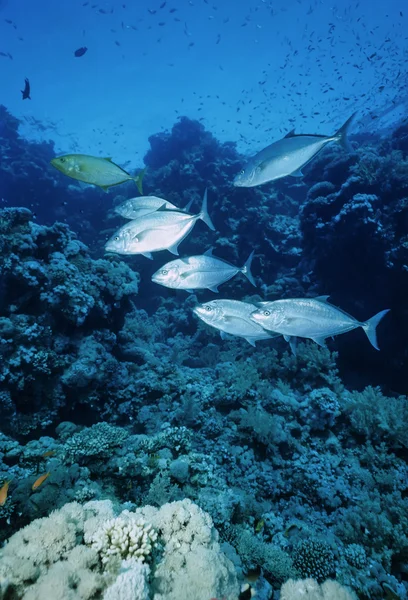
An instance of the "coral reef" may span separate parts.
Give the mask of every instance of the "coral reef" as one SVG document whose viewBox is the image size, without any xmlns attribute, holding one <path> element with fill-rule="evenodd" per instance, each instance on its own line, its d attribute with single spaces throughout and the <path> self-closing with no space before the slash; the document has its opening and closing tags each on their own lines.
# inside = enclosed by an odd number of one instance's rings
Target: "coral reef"
<svg viewBox="0 0 408 600">
<path fill-rule="evenodd" d="M 240 339 L 221 340 L 216 332 L 197 322 L 191 310 L 197 302 L 212 298 L 210 291 L 190 295 L 154 286 L 149 277 L 169 256 L 158 254 L 155 265 L 141 257 L 120 258 L 102 254 L 104 243 L 121 221 L 112 208 L 134 192 L 134 186 L 104 193 L 74 184 L 46 166 L 54 154 L 52 144 L 32 144 L 18 136 L 18 122 L 0 106 L 1 128 L 0 227 L 0 486 L 9 481 L 8 493 L 0 507 L 0 542 L 6 541 L 0 561 L 0 598 L 91 598 L 181 600 L 195 579 L 187 600 L 239 599 L 239 584 L 255 570 L 265 598 L 277 597 L 282 584 L 281 600 L 301 597 L 376 600 L 408 597 L 408 510 L 406 460 L 408 418 L 406 390 L 407 348 L 407 127 L 382 140 L 360 136 L 354 152 L 348 155 L 332 147 L 311 163 L 302 182 L 290 180 L 248 191 L 229 185 L 243 160 L 232 143 L 220 144 L 201 124 L 182 118 L 170 131 L 151 136 L 145 189 L 182 207 L 191 199 L 199 202 L 206 185 L 217 234 L 200 227 L 181 247 L 182 254 L 199 253 L 214 245 L 218 256 L 239 265 L 254 248 L 255 292 L 242 277 L 224 284 L 224 296 L 249 301 L 331 293 L 331 300 L 363 321 L 382 308 L 393 309 L 379 331 L 380 353 L 369 347 L 360 330 L 338 337 L 324 349 L 310 342 L 299 343 L 295 357 L 281 337 L 260 343 L 254 349 Z M 43 475 L 49 475 L 37 488 L 34 483 Z"/>
</svg>

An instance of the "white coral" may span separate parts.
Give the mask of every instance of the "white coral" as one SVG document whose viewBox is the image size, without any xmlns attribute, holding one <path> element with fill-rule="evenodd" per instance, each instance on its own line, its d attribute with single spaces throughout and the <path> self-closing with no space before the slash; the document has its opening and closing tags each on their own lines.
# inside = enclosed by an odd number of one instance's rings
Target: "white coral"
<svg viewBox="0 0 408 600">
<path fill-rule="evenodd" d="M 148 523 L 141 517 L 125 510 L 120 516 L 109 520 L 106 522 L 90 536 L 85 535 L 85 542 L 93 548 L 99 553 L 102 563 L 105 564 L 113 558 L 128 559 L 135 559 L 143 563 L 151 553 L 157 541 L 157 534 L 152 525 Z"/>
<path fill-rule="evenodd" d="M 356 597 L 352 591 L 340 585 L 338 582 L 330 580 L 325 581 L 321 586 L 313 579 L 296 580 L 290 579 L 282 586 L 280 593 L 280 600 L 356 600 Z"/>
<path fill-rule="evenodd" d="M 121 572 L 114 583 L 104 593 L 103 600 L 148 600 L 149 596 L 149 592 L 148 579 L 150 571 L 149 566 L 133 559 L 132 560 L 122 561 Z"/>
</svg>

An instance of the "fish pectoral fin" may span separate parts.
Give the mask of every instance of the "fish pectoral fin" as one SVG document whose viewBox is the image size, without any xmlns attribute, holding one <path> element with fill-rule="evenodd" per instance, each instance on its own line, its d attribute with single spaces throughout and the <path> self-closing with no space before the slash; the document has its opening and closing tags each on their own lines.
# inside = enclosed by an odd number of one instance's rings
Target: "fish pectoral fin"
<svg viewBox="0 0 408 600">
<path fill-rule="evenodd" d="M 224 340 L 228 339 L 228 336 L 224 331 L 220 331 L 220 335 L 222 340 Z"/>
<path fill-rule="evenodd" d="M 325 337 L 315 337 L 311 339 L 320 346 L 322 347 L 326 347 L 325 341 Z"/>
<path fill-rule="evenodd" d="M 140 254 L 144 255 L 143 256 L 151 260 L 153 260 L 153 257 L 151 252 L 144 252 Z"/>
<path fill-rule="evenodd" d="M 268 165 L 270 163 L 267 161 L 266 161 L 259 163 L 259 165 L 257 167 L 257 171 L 260 172 L 264 170 Z"/>
<path fill-rule="evenodd" d="M 99 186 L 101 190 L 102 189 L 106 194 L 109 190 L 109 186 L 105 186 L 101 185 Z"/>
<path fill-rule="evenodd" d="M 304 175 L 300 168 L 290 174 L 290 176 L 300 178 L 304 177 Z"/>
<path fill-rule="evenodd" d="M 195 293 L 195 290 L 193 289 L 185 289 L 186 292 L 191 293 Z"/>
</svg>

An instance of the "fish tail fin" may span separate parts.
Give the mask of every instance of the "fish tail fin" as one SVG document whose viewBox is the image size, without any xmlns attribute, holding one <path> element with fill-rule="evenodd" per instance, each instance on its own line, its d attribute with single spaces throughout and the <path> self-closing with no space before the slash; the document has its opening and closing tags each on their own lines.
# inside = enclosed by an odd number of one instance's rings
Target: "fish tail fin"
<svg viewBox="0 0 408 600">
<path fill-rule="evenodd" d="M 206 188 L 203 199 L 201 210 L 198 216 L 199 219 L 203 220 L 206 224 L 211 230 L 215 231 L 215 228 L 210 217 L 208 213 L 207 202 L 207 188 Z"/>
<path fill-rule="evenodd" d="M 140 195 L 143 195 L 143 188 L 142 184 L 144 176 L 146 172 L 146 168 L 145 168 L 139 172 L 137 176 L 133 177 L 133 179 L 135 182 L 139 191 Z"/>
<path fill-rule="evenodd" d="M 347 152 L 352 152 L 353 149 L 348 139 L 348 136 L 351 125 L 356 115 L 356 112 L 351 115 L 351 116 L 336 133 L 334 137 Z"/>
<path fill-rule="evenodd" d="M 377 350 L 379 350 L 377 339 L 376 329 L 379 323 L 382 319 L 389 311 L 391 309 L 386 309 L 381 311 L 377 314 L 372 317 L 361 325 L 365 332 L 372 346 Z"/>
<path fill-rule="evenodd" d="M 254 287 L 256 287 L 256 283 L 253 276 L 251 272 L 251 266 L 254 254 L 254 251 L 252 251 L 249 256 L 245 263 L 241 269 L 241 271 L 247 278 Z"/>
</svg>

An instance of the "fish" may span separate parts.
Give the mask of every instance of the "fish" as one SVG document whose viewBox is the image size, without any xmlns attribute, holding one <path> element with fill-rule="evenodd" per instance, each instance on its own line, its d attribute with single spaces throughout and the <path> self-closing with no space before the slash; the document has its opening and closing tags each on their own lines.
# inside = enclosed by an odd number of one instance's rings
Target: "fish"
<svg viewBox="0 0 408 600">
<path fill-rule="evenodd" d="M 108 241 L 105 246 L 105 251 L 125 255 L 141 254 L 148 258 L 152 259 L 152 252 L 167 250 L 178 256 L 178 246 L 181 242 L 190 232 L 198 220 L 203 220 L 211 230 L 215 230 L 207 210 L 207 189 L 203 199 L 201 210 L 198 214 L 194 215 L 178 210 L 158 210 L 152 213 L 128 222 L 117 231 Z"/>
<path fill-rule="evenodd" d="M 81 47 L 76 50 L 75 49 L 74 56 L 77 57 L 81 57 L 87 52 L 88 48 L 86 47 Z"/>
<path fill-rule="evenodd" d="M 11 480 L 7 480 L 0 489 L 0 507 L 4 506 L 7 500 L 9 487 Z"/>
<path fill-rule="evenodd" d="M 28 99 L 32 100 L 31 99 L 30 93 L 31 93 L 30 83 L 28 78 L 25 78 L 25 86 L 23 90 L 21 90 L 23 100 Z"/>
<path fill-rule="evenodd" d="M 160 209 L 165 210 L 183 210 L 187 213 L 189 210 L 193 201 L 190 201 L 184 209 L 180 209 L 170 202 L 155 196 L 142 196 L 134 198 L 130 198 L 119 205 L 114 209 L 117 214 L 127 219 L 132 220 L 151 213 L 155 212 Z"/>
<path fill-rule="evenodd" d="M 253 320 L 251 316 L 256 308 L 253 304 L 235 300 L 227 299 L 217 299 L 206 303 L 200 304 L 193 308 L 193 312 L 203 321 L 207 324 L 221 331 L 221 338 L 225 339 L 227 334 L 243 338 L 254 347 L 257 340 L 270 339 L 275 336 Z"/>
<path fill-rule="evenodd" d="M 95 185 L 107 192 L 109 187 L 118 185 L 131 180 L 135 181 L 140 193 L 143 194 L 142 182 L 145 170 L 141 171 L 137 176 L 132 176 L 112 161 L 110 157 L 106 158 L 98 157 L 82 154 L 69 154 L 54 158 L 50 161 L 51 165 L 64 174 L 72 178 L 85 183 Z"/>
<path fill-rule="evenodd" d="M 379 350 L 376 331 L 378 324 L 390 309 L 383 310 L 366 321 L 361 322 L 342 310 L 329 303 L 329 296 L 322 296 L 314 298 L 283 299 L 267 302 L 261 302 L 251 316 L 252 320 L 267 330 L 282 334 L 289 343 L 293 337 L 298 337 L 311 339 L 321 346 L 325 346 L 326 338 L 331 337 L 348 332 L 362 326 L 373 348 Z"/>
<path fill-rule="evenodd" d="M 167 263 L 153 274 L 152 281 L 168 288 L 190 291 L 197 289 L 208 289 L 218 294 L 218 286 L 234 277 L 238 273 L 243 273 L 253 286 L 257 287 L 251 272 L 251 265 L 254 253 L 253 250 L 244 265 L 240 268 L 233 265 L 222 259 L 213 256 L 212 251 L 212 247 L 202 255 L 192 256 L 171 261 Z"/>
<path fill-rule="evenodd" d="M 244 167 L 236 176 L 233 181 L 234 187 L 254 187 L 289 176 L 296 177 L 303 177 L 302 168 L 306 165 L 329 143 L 337 142 L 348 152 L 353 151 L 348 141 L 348 133 L 356 114 L 355 112 L 333 136 L 300 134 L 296 135 L 293 129 L 285 137 L 271 144 L 252 157 Z"/>
<path fill-rule="evenodd" d="M 48 472 L 37 478 L 37 480 L 33 483 L 32 487 L 32 491 L 36 491 L 45 481 L 50 475 L 52 473 Z"/>
<path fill-rule="evenodd" d="M 56 454 L 56 450 L 50 450 L 45 452 L 41 455 L 42 457 L 43 458 L 48 458 L 54 456 Z"/>
</svg>

